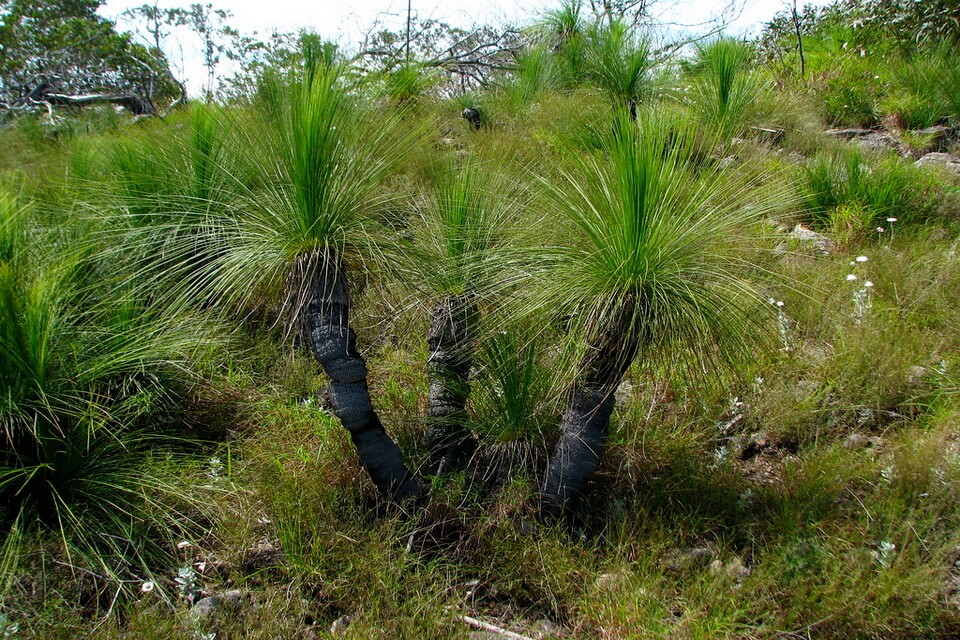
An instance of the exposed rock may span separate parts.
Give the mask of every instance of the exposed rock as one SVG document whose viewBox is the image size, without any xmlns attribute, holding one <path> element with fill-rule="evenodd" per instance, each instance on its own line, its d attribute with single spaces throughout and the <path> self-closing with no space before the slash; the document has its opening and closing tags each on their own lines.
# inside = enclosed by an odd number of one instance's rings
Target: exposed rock
<svg viewBox="0 0 960 640">
<path fill-rule="evenodd" d="M 925 155 L 915 162 L 915 165 L 919 167 L 938 167 L 949 171 L 955 175 L 960 176 L 960 157 L 946 153 L 934 152 Z"/>
<path fill-rule="evenodd" d="M 914 387 L 919 387 L 924 385 L 928 381 L 929 371 L 925 367 L 919 366 L 913 366 L 908 369 L 906 381 L 909 386 Z"/>
<path fill-rule="evenodd" d="M 849 450 L 854 450 L 872 448 L 877 448 L 884 443 L 883 439 L 878 436 L 873 436 L 857 432 L 847 435 L 843 443 L 843 447 Z"/>
<path fill-rule="evenodd" d="M 744 478 L 757 485 L 764 486 L 775 486 L 783 482 L 783 471 L 786 460 L 790 459 L 790 456 L 781 457 L 781 450 L 771 446 L 756 455 L 740 460 L 738 466 Z M 750 502 L 742 494 L 740 499 L 745 507 Z"/>
<path fill-rule="evenodd" d="M 897 139 L 888 134 L 880 132 L 873 132 L 871 133 L 854 139 L 853 143 L 862 149 L 869 151 L 880 151 L 895 150 L 899 153 L 903 154 L 907 149 Z"/>
<path fill-rule="evenodd" d="M 821 386 L 818 382 L 811 380 L 804 379 L 798 381 L 795 386 L 797 393 L 797 397 L 802 400 L 815 396 L 819 391 Z M 805 354 L 817 363 L 824 362 L 829 356 L 822 347 L 816 347 L 811 345 L 810 349 L 820 349 L 820 351 L 815 351 L 808 355 L 805 350 Z"/>
<path fill-rule="evenodd" d="M 352 620 L 351 615 L 344 615 L 332 622 L 330 629 L 330 633 L 335 636 L 340 636 L 345 634 Z"/>
<path fill-rule="evenodd" d="M 663 570 L 670 573 L 678 573 L 692 570 L 701 569 L 710 565 L 714 559 L 714 552 L 706 548 L 697 547 L 684 550 L 675 550 L 667 554 L 661 562 Z"/>
<path fill-rule="evenodd" d="M 190 615 L 194 620 L 198 620 L 210 617 L 213 613 L 226 607 L 237 609 L 242 602 L 243 598 L 242 592 L 238 590 L 233 590 L 222 593 L 210 595 L 199 600 L 194 604 L 190 611 Z"/>
<path fill-rule="evenodd" d="M 823 234 L 814 231 L 798 223 L 791 232 L 790 237 L 797 239 L 803 242 L 810 242 L 818 252 L 824 255 L 830 254 L 835 249 L 835 242 L 830 238 Z"/>
<path fill-rule="evenodd" d="M 711 572 L 717 575 L 725 576 L 733 579 L 739 582 L 751 574 L 751 570 L 743 561 L 740 557 L 735 557 L 727 562 L 718 559 L 713 561 L 710 566 Z"/>
<path fill-rule="evenodd" d="M 781 143 L 786 133 L 784 129 L 768 127 L 763 127 L 755 126 L 750 129 L 756 134 L 758 139 L 763 142 L 775 145 Z"/>
<path fill-rule="evenodd" d="M 846 129 L 831 129 L 824 132 L 829 135 L 844 139 L 853 139 L 876 133 L 876 130 L 859 128 L 850 128 Z"/>
<path fill-rule="evenodd" d="M 926 143 L 922 151 L 925 152 L 941 152 L 946 151 L 949 146 L 952 132 L 948 127 L 941 125 L 937 125 L 923 129 L 909 131 L 916 138 L 927 138 Z"/>
<path fill-rule="evenodd" d="M 282 550 L 270 544 L 267 544 L 248 549 L 243 553 L 240 563 L 240 569 L 246 574 L 250 574 L 267 569 L 271 569 L 281 566 L 285 558 L 285 556 Z"/>
<path fill-rule="evenodd" d="M 604 590 L 614 590 L 619 588 L 623 583 L 625 579 L 625 575 L 623 573 L 615 572 L 610 572 L 599 575 L 594 583 L 595 589 L 603 591 Z"/>
<path fill-rule="evenodd" d="M 770 440 L 766 433 L 762 432 L 758 432 L 748 436 L 744 436 L 741 440 L 739 458 L 745 460 L 755 457 L 770 446 Z"/>
<path fill-rule="evenodd" d="M 564 633 L 563 627 L 548 619 L 545 618 L 538 621 L 534 626 L 534 637 L 539 639 L 556 638 L 562 637 Z"/>
<path fill-rule="evenodd" d="M 191 609 L 191 617 L 198 619 L 208 617 L 220 606 L 221 600 L 216 596 L 210 596 L 201 599 L 196 602 Z"/>
</svg>

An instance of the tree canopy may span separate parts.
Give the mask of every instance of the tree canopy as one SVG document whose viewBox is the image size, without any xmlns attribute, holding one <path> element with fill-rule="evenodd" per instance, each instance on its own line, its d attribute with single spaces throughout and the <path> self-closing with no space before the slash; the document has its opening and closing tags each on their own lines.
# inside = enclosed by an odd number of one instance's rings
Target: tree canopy
<svg viewBox="0 0 960 640">
<path fill-rule="evenodd" d="M 180 89 L 169 73 L 165 58 L 159 50 L 133 42 L 130 34 L 118 32 L 112 22 L 97 14 L 101 0 L 63 0 L 51 2 L 34 2 L 27 0 L 13 0 L 0 4 L 0 102 L 5 110 L 21 110 L 60 104 L 82 104 L 99 99 L 123 105 L 135 113 L 150 113 L 156 109 L 156 103 L 176 97 Z"/>
</svg>

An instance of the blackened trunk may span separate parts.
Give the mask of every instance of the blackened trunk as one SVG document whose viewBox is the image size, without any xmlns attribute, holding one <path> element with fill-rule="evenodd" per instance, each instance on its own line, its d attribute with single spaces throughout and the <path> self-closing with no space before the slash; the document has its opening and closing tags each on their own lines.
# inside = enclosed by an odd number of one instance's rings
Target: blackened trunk
<svg viewBox="0 0 960 640">
<path fill-rule="evenodd" d="M 594 475 L 599 465 L 615 400 L 613 389 L 579 387 L 572 390 L 561 425 L 561 434 L 549 461 L 542 496 L 541 513 L 547 520 L 556 520 L 572 509 L 590 478 Z"/>
<path fill-rule="evenodd" d="M 429 387 L 427 436 L 430 468 L 440 473 L 462 467 L 472 455 L 477 444 L 467 426 L 466 402 L 470 391 L 469 376 L 472 363 L 473 327 L 477 313 L 476 304 L 467 296 L 453 296 L 442 299 L 436 306 L 432 314 L 428 337 L 429 354 L 427 370 Z"/>
<path fill-rule="evenodd" d="M 580 364 L 580 378 L 571 391 L 560 429 L 561 435 L 549 460 L 541 500 L 541 516 L 548 521 L 554 521 L 575 511 L 583 490 L 599 466 L 615 401 L 615 391 L 636 355 L 641 341 L 641 334 L 628 318 L 632 316 L 628 306 L 622 311 L 623 320 L 612 322 L 612 327 L 592 342 L 590 350 Z"/>
<path fill-rule="evenodd" d="M 329 387 L 329 397 L 334 413 L 350 434 L 361 462 L 380 492 L 398 501 L 421 498 L 425 490 L 419 479 L 407 469 L 399 448 L 386 432 L 372 405 L 367 384 L 367 369 L 364 360 L 356 348 L 356 336 L 349 324 L 349 298 L 347 285 L 341 266 L 333 261 L 322 266 L 312 278 L 304 318 L 307 336 L 314 355 L 332 381 Z"/>
</svg>

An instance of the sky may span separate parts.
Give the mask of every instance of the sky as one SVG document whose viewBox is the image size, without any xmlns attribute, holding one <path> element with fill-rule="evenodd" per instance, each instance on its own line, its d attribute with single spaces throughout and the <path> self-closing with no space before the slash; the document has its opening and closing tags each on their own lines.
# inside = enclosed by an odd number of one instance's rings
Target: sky
<svg viewBox="0 0 960 640">
<path fill-rule="evenodd" d="M 404 24 L 408 0 L 260 0 L 204 0 L 233 14 L 229 24 L 244 34 L 257 33 L 263 37 L 272 31 L 295 32 L 303 29 L 315 31 L 326 39 L 338 41 L 348 49 L 361 41 L 364 33 L 377 23 L 396 30 Z M 516 0 L 410 0 L 413 13 L 421 19 L 437 19 L 456 26 L 468 27 L 474 24 L 500 24 L 507 22 L 523 25 L 532 21 L 546 9 L 560 6 L 560 0 L 535 0 L 523 2 Z M 722 0 L 655 0 L 652 5 L 660 21 L 685 25 L 701 23 L 716 16 L 726 2 Z M 736 0 L 742 8 L 726 32 L 730 35 L 753 35 L 777 12 L 787 7 L 788 0 Z M 167 51 L 168 57 L 180 73 L 188 77 L 189 90 L 196 96 L 205 79 L 198 43 L 182 37 L 177 51 Z M 149 2 L 162 8 L 188 6 L 192 0 L 106 0 L 100 10 L 101 15 L 116 20 L 124 10 Z"/>
</svg>

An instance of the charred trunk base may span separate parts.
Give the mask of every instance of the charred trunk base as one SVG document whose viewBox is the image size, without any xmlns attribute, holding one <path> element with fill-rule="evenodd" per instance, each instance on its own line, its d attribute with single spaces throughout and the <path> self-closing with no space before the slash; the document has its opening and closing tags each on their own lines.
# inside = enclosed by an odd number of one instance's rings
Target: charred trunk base
<svg viewBox="0 0 960 640">
<path fill-rule="evenodd" d="M 429 468 L 439 474 L 463 468 L 474 454 L 477 444 L 467 425 L 466 402 L 470 392 L 469 376 L 472 363 L 472 329 L 477 313 L 475 304 L 465 296 L 447 297 L 437 304 L 432 314 L 428 338 L 429 354 L 428 367 L 428 414 L 426 435 L 429 453 L 428 462 Z"/>
<path fill-rule="evenodd" d="M 573 391 L 562 421 L 560 438 L 549 461 L 540 502 L 540 515 L 548 524 L 579 512 L 583 489 L 598 468 L 615 402 L 615 397 L 612 390 L 580 388 Z"/>
<path fill-rule="evenodd" d="M 363 358 L 356 349 L 356 335 L 349 324 L 349 300 L 346 282 L 341 268 L 324 267 L 312 278 L 310 297 L 305 309 L 304 318 L 308 341 L 314 355 L 332 381 L 328 388 L 329 401 L 334 413 L 350 434 L 361 463 L 381 493 L 398 502 L 421 502 L 426 496 L 425 486 L 406 466 L 400 449 L 386 432 L 371 402 L 367 381 L 367 368 Z"/>
</svg>

